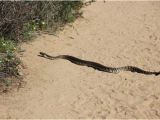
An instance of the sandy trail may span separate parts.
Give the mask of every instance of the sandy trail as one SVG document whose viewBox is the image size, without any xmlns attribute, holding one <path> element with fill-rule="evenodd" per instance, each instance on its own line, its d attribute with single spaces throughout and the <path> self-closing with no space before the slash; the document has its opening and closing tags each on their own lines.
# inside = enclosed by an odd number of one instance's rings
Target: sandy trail
<svg viewBox="0 0 160 120">
<path fill-rule="evenodd" d="M 79 66 L 71 63 L 65 60 L 59 60 L 51 61 L 37 56 L 40 51 L 46 52 L 52 55 L 69 54 L 84 59 L 99 62 L 108 66 L 118 66 L 131 65 L 152 71 L 160 71 L 160 14 L 160 2 L 96 2 L 89 6 L 83 9 L 84 13 L 84 19 L 80 18 L 71 26 L 66 26 L 65 29 L 56 36 L 43 35 L 39 37 L 34 41 L 28 44 L 24 44 L 23 46 L 26 50 L 22 59 L 27 68 L 24 71 L 29 74 L 25 78 L 28 84 L 17 92 L 0 96 L 0 118 L 160 118 L 160 76 L 150 76 L 128 72 L 122 72 L 118 74 L 111 74 L 98 71 L 91 68 Z"/>
</svg>

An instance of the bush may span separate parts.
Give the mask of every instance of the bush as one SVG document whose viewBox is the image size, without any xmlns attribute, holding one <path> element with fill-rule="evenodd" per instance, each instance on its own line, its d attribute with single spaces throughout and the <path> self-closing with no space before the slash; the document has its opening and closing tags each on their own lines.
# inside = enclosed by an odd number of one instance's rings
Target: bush
<svg viewBox="0 0 160 120">
<path fill-rule="evenodd" d="M 12 41 L 6 40 L 2 37 L 1 39 L 0 37 L 0 73 L 1 79 L 2 77 L 1 75 L 6 75 L 3 77 L 12 76 L 12 75 L 17 76 L 18 74 L 17 70 L 17 66 L 20 62 L 20 60 L 16 57 L 15 53 L 16 47 L 16 43 L 15 45 Z"/>
<path fill-rule="evenodd" d="M 0 24 L 0 36 L 2 36 L 11 40 L 13 40 L 17 42 L 23 41 L 24 39 L 28 39 L 27 36 L 30 38 L 31 33 L 36 30 L 40 30 L 48 28 L 52 28 L 52 30 L 55 30 L 60 26 L 67 22 L 71 22 L 80 14 L 78 10 L 82 7 L 82 2 L 80 1 L 69 1 L 71 2 L 65 1 L 13 1 L 15 2 L 7 1 L 0 1 L 0 19 L 1 17 Z"/>
<path fill-rule="evenodd" d="M 19 77 L 18 66 L 20 64 L 20 60 L 16 57 L 15 53 L 14 53 L 16 49 L 16 43 L 15 45 L 12 41 L 6 40 L 2 37 L 0 39 L 0 92 L 6 90 L 6 86 L 7 86 L 11 85 L 14 81 L 15 84 L 15 78 L 14 80 L 13 76 L 18 78 Z M 5 87 L 2 87 L 3 86 Z"/>
</svg>

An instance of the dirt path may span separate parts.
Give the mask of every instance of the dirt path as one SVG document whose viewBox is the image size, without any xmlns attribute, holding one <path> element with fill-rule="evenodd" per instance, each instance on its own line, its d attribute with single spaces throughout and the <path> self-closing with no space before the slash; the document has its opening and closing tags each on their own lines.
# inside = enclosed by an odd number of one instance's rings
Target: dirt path
<svg viewBox="0 0 160 120">
<path fill-rule="evenodd" d="M 160 76 L 148 76 L 140 74 L 128 72 L 123 72 L 119 74 L 111 74 L 98 71 L 91 68 L 79 66 L 76 65 L 64 60 L 51 61 L 37 56 L 40 51 L 46 52 L 52 55 L 69 54 L 83 59 L 96 61 L 109 66 L 117 66 L 132 65 L 140 67 L 147 70 L 157 71 L 160 70 L 160 14 L 160 2 L 96 2 L 84 9 L 84 19 L 78 19 L 72 26 L 68 26 L 57 36 L 44 35 L 39 37 L 33 42 L 22 45 L 26 50 L 22 59 L 27 66 L 25 70 L 28 74 L 24 80 L 27 81 L 27 85 L 18 92 L 0 96 L 0 118 L 160 118 Z"/>
</svg>

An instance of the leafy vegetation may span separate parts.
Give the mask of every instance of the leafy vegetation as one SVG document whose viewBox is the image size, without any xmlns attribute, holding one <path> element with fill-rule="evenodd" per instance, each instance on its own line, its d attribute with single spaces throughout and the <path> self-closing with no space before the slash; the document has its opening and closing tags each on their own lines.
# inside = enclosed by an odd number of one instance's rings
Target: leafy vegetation
<svg viewBox="0 0 160 120">
<path fill-rule="evenodd" d="M 33 35 L 33 31 L 38 30 L 50 29 L 53 33 L 59 26 L 63 26 L 66 22 L 73 22 L 77 16 L 78 17 L 81 13 L 80 14 L 79 9 L 83 6 L 82 1 L 33 1 L 18 1 L 14 2 L 10 1 L 0 1 L 0 19 L 1 17 L 0 24 L 0 36 L 2 36 L 11 40 L 13 40 L 17 42 L 25 41 Z"/>
<path fill-rule="evenodd" d="M 2 36 L 0 39 L 0 92 L 6 90 L 6 85 L 7 86 L 11 85 L 14 81 L 15 84 L 16 81 L 14 80 L 17 80 L 13 78 L 13 76 L 17 78 L 19 77 L 18 66 L 20 64 L 20 60 L 16 57 L 15 53 L 16 49 L 16 45 L 13 41 L 5 40 Z M 1 87 L 4 86 L 5 86 L 5 87 Z"/>
<path fill-rule="evenodd" d="M 73 22 L 79 15 L 80 17 L 82 13 L 81 12 L 77 12 L 77 10 L 79 10 L 82 6 L 83 5 L 82 2 L 78 1 L 74 2 L 71 2 L 70 4 L 67 2 L 63 2 L 62 4 L 62 8 L 63 10 L 59 12 L 59 14 L 62 20 L 66 22 Z"/>
</svg>

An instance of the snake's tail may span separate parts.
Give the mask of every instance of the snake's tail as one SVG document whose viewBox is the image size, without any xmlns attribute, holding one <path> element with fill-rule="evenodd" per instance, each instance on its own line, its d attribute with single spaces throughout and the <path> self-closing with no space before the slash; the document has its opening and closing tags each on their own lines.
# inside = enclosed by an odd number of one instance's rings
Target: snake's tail
<svg viewBox="0 0 160 120">
<path fill-rule="evenodd" d="M 155 73 L 155 77 L 156 76 L 160 75 L 160 72 L 156 72 L 158 73 Z"/>
</svg>

